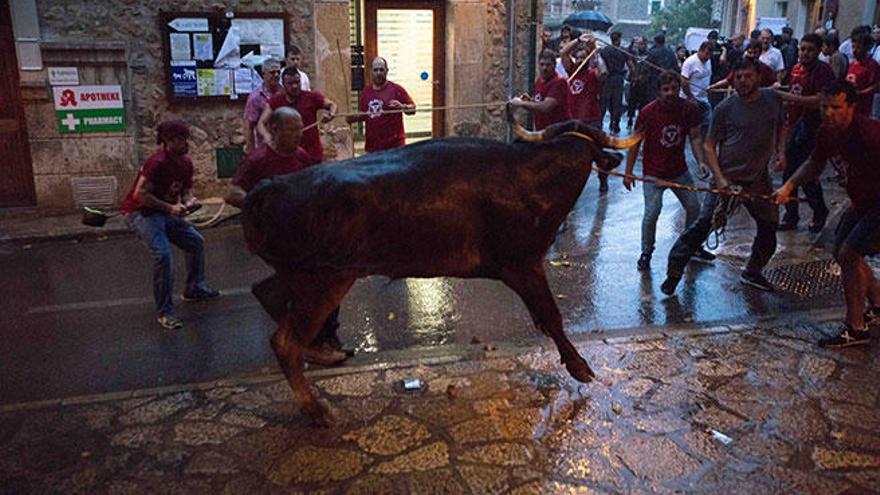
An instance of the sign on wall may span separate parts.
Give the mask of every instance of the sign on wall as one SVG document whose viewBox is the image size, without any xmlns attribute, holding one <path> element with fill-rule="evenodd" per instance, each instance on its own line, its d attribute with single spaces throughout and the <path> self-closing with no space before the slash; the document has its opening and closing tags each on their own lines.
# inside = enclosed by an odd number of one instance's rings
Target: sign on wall
<svg viewBox="0 0 880 495">
<path fill-rule="evenodd" d="M 77 67 L 47 67 L 49 80 L 51 86 L 64 86 L 79 85 L 78 71 Z"/>
<path fill-rule="evenodd" d="M 54 103 L 59 132 L 63 134 L 76 133 L 105 132 L 124 132 L 126 128 L 124 103 L 121 86 L 59 86 L 53 88 Z"/>
</svg>

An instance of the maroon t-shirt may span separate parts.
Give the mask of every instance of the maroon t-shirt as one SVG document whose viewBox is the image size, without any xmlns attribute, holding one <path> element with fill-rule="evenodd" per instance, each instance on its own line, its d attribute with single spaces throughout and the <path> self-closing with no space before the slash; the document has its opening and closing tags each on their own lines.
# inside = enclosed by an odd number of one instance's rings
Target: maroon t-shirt
<svg viewBox="0 0 880 495">
<path fill-rule="evenodd" d="M 824 163 L 831 159 L 843 164 L 846 174 L 846 189 L 853 206 L 857 208 L 871 208 L 880 205 L 880 164 L 880 121 L 876 121 L 859 114 L 855 114 L 850 128 L 842 133 L 823 126 L 819 128 L 816 146 L 812 154 L 812 159 Z"/>
<path fill-rule="evenodd" d="M 381 111 L 387 109 L 391 100 L 397 100 L 404 104 L 413 104 L 412 100 L 404 88 L 388 80 L 383 87 L 377 90 L 371 85 L 364 88 L 359 99 L 359 111 L 368 113 L 366 121 L 366 133 L 365 152 L 371 152 L 400 147 L 405 145 L 405 134 L 402 113 L 382 113 Z"/>
<path fill-rule="evenodd" d="M 817 60 L 811 68 L 798 63 L 793 67 L 790 77 L 790 93 L 795 95 L 808 96 L 813 96 L 822 91 L 827 84 L 836 78 L 834 73 L 828 64 Z M 806 125 L 813 129 L 817 128 L 822 123 L 818 109 L 807 109 L 801 104 L 787 104 L 787 126 L 794 125 L 802 116 Z"/>
<path fill-rule="evenodd" d="M 266 144 L 262 144 L 244 158 L 238 168 L 231 182 L 248 192 L 260 181 L 269 177 L 288 174 L 307 168 L 317 162 L 303 148 L 298 147 L 293 155 L 281 155 Z"/>
<path fill-rule="evenodd" d="M 772 86 L 773 84 L 777 82 L 777 76 L 772 68 L 762 62 L 758 62 L 759 72 L 759 86 L 763 88 Z M 734 84 L 734 71 L 732 70 L 727 73 L 726 79 L 731 86 Z"/>
<path fill-rule="evenodd" d="M 685 173 L 688 169 L 685 160 L 684 148 L 686 139 L 691 129 L 701 124 L 702 120 L 700 111 L 696 104 L 678 96 L 673 104 L 665 105 L 658 98 L 645 106 L 639 113 L 636 124 L 636 130 L 643 135 L 643 175 L 666 179 L 672 179 Z"/>
<path fill-rule="evenodd" d="M 874 85 L 880 78 L 880 65 L 869 56 L 863 62 L 853 59 L 849 65 L 846 80 L 852 83 L 857 92 Z M 858 95 L 856 101 L 856 112 L 863 115 L 870 115 L 872 108 L 874 91 L 866 94 Z"/>
<path fill-rule="evenodd" d="M 552 124 L 568 120 L 567 96 L 568 88 L 566 80 L 555 73 L 555 77 L 547 81 L 540 77 L 536 80 L 534 102 L 540 102 L 552 97 L 557 103 L 549 112 L 542 112 L 534 111 L 534 130 L 541 130 Z"/>
<path fill-rule="evenodd" d="M 171 153 L 163 149 L 158 151 L 148 158 L 139 171 L 131 188 L 123 201 L 122 208 L 122 213 L 129 213 L 144 206 L 134 197 L 135 186 L 142 176 L 153 185 L 151 193 L 159 199 L 168 203 L 175 204 L 181 201 L 183 193 L 192 188 L 194 168 L 192 162 L 188 156 Z"/>
<path fill-rule="evenodd" d="M 595 68 L 580 71 L 569 83 L 568 102 L 568 110 L 570 117 L 581 120 L 585 122 L 593 122 L 597 121 L 601 118 L 600 95 L 600 83 L 597 74 L 599 69 Z"/>
<path fill-rule="evenodd" d="M 320 92 L 302 91 L 295 102 L 289 102 L 286 92 L 281 92 L 270 98 L 268 103 L 271 109 L 274 110 L 282 106 L 289 106 L 297 110 L 301 115 L 304 127 L 314 124 L 317 120 L 317 110 L 324 108 L 325 102 L 325 98 Z M 316 161 L 323 161 L 323 148 L 319 136 L 317 125 L 303 132 L 300 146 L 308 152 Z"/>
</svg>

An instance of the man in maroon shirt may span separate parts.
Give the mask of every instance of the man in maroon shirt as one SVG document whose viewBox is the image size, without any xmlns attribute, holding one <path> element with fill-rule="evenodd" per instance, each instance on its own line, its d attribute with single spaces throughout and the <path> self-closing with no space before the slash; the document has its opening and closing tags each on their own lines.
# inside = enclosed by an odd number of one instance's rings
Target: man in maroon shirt
<svg viewBox="0 0 880 495">
<path fill-rule="evenodd" d="M 285 69 L 282 73 L 282 85 L 285 90 L 271 97 L 258 122 L 258 130 L 265 140 L 271 139 L 266 124 L 271 114 L 271 111 L 282 106 L 288 106 L 298 111 L 305 127 L 311 127 L 302 133 L 301 146 L 317 161 L 323 161 L 323 148 L 321 143 L 317 126 L 312 126 L 317 120 L 317 110 L 328 110 L 322 121 L 326 123 L 333 119 L 336 115 L 337 107 L 334 102 L 324 97 L 321 93 L 312 91 L 302 91 L 300 84 L 300 75 L 298 71 Z"/>
<path fill-rule="evenodd" d="M 565 79 L 558 75 L 555 69 L 556 65 L 555 53 L 546 50 L 540 54 L 539 63 L 540 74 L 535 83 L 535 96 L 531 97 L 525 93 L 518 97 L 512 98 L 509 103 L 514 107 L 524 108 L 532 112 L 534 120 L 534 130 L 539 131 L 552 124 L 564 121 L 569 119 L 567 104 L 568 85 Z"/>
<path fill-rule="evenodd" d="M 303 126 L 302 119 L 298 112 L 290 107 L 282 106 L 272 111 L 266 125 L 272 138 L 245 157 L 239 166 L 225 199 L 229 203 L 239 208 L 243 206 L 248 192 L 262 180 L 270 177 L 292 173 L 302 170 L 317 162 L 299 146 Z M 345 360 L 349 356 L 340 350 L 341 345 L 336 334 L 339 308 L 337 307 L 326 320 L 323 328 L 316 338 L 304 352 L 305 359 L 310 362 L 323 365 L 335 365 Z M 264 308 L 277 323 L 287 312 L 290 300 L 289 291 L 276 273 L 268 278 L 253 285 L 252 291 Z"/>
<path fill-rule="evenodd" d="M 397 148 L 405 145 L 405 132 L 401 110 L 408 115 L 415 115 L 416 107 L 410 96 L 402 86 L 387 80 L 388 65 L 385 59 L 377 56 L 372 63 L 371 84 L 362 91 L 359 100 L 359 111 L 365 114 L 346 117 L 347 122 L 366 121 L 366 135 L 365 152 L 371 152 Z M 399 112 L 389 113 L 384 113 L 388 110 L 394 110 Z"/>
<path fill-rule="evenodd" d="M 157 129 L 157 143 L 164 147 L 149 157 L 139 171 L 135 182 L 123 202 L 122 211 L 126 216 L 126 223 L 146 245 L 152 254 L 153 264 L 153 288 L 158 324 L 169 330 L 181 328 L 183 323 L 174 316 L 173 288 L 174 274 L 171 243 L 186 251 L 188 272 L 184 294 L 184 300 L 205 300 L 219 297 L 219 292 L 208 287 L 205 281 L 204 256 L 204 239 L 197 230 L 182 218 L 199 207 L 199 203 L 192 194 L 193 164 L 187 155 L 189 131 L 186 123 L 179 120 L 161 122 Z"/>
<path fill-rule="evenodd" d="M 780 92 L 787 105 L 786 133 L 788 137 L 786 145 L 785 162 L 780 161 L 776 167 L 777 171 L 783 171 L 783 180 L 788 180 L 807 159 L 815 144 L 815 136 L 821 121 L 818 109 L 819 101 L 819 93 L 835 76 L 831 67 L 817 59 L 822 45 L 822 38 L 812 33 L 804 36 L 799 43 L 799 61 L 792 69 L 790 76 L 790 93 Z M 820 232 L 825 225 L 829 212 L 824 200 L 822 188 L 817 179 L 804 184 L 803 189 L 813 213 L 813 218 L 809 230 L 815 233 Z M 785 213 L 777 230 L 795 230 L 799 221 L 799 203 L 791 202 L 785 205 Z"/>
<path fill-rule="evenodd" d="M 859 31 L 852 34 L 852 47 L 853 59 L 849 65 L 846 80 L 853 84 L 857 95 L 856 112 L 865 116 L 869 116 L 872 110 L 873 96 L 880 87 L 880 65 L 872 57 L 870 53 L 873 42 L 869 32 Z"/>
<path fill-rule="evenodd" d="M 771 68 L 759 60 L 762 50 L 762 45 L 759 43 L 751 43 L 742 56 L 759 62 L 759 87 L 770 87 L 779 86 L 777 75 Z M 734 82 L 734 71 L 730 70 L 726 77 L 714 83 L 707 88 L 710 91 L 722 89 L 733 86 Z"/>
<path fill-rule="evenodd" d="M 627 190 L 632 190 L 634 180 L 630 177 L 643 142 L 644 148 L 642 171 L 644 176 L 674 183 L 689 185 L 695 184 L 685 161 L 684 149 L 686 136 L 690 138 L 691 150 L 700 163 L 705 163 L 702 145 L 703 140 L 701 130 L 702 117 L 699 107 L 694 103 L 679 96 L 680 82 L 678 73 L 664 71 L 659 76 L 660 96 L 642 109 L 638 115 L 635 128 L 636 132 L 642 135 L 642 140 L 627 152 L 626 177 L 623 182 Z M 641 255 L 637 263 L 637 268 L 642 271 L 649 270 L 655 243 L 656 225 L 662 206 L 662 198 L 667 186 L 645 182 L 643 186 L 645 203 L 641 237 L 642 241 Z M 685 225 L 692 223 L 699 213 L 700 205 L 696 192 L 674 188 L 673 192 L 681 203 L 686 213 Z M 700 248 L 693 256 L 698 261 L 712 261 L 716 256 Z"/>
<path fill-rule="evenodd" d="M 841 268 L 846 306 L 846 319 L 839 335 L 820 340 L 819 345 L 823 347 L 843 347 L 869 343 L 868 327 L 880 323 L 880 289 L 871 267 L 865 262 L 865 256 L 880 253 L 880 160 L 880 121 L 870 120 L 856 111 L 857 94 L 850 83 L 833 80 L 823 91 L 821 99 L 822 125 L 819 129 L 815 147 L 806 163 L 774 193 L 779 204 L 787 203 L 793 191 L 799 186 L 818 177 L 829 160 L 836 159 L 844 162 L 847 172 L 846 190 L 851 202 L 836 228 L 834 256 Z M 866 298 L 872 306 L 865 312 Z"/>
</svg>

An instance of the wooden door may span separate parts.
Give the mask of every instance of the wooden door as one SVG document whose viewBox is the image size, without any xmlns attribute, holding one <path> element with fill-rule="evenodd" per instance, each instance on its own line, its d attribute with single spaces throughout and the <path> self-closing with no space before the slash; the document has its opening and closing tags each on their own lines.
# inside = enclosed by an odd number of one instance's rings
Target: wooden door
<svg viewBox="0 0 880 495">
<path fill-rule="evenodd" d="M 366 85 L 369 81 L 371 61 L 377 56 L 381 56 L 387 60 L 389 65 L 388 79 L 402 85 L 420 108 L 444 106 L 445 84 L 445 6 L 443 1 L 417 0 L 365 0 L 365 47 Z M 405 128 L 408 137 L 435 137 L 444 135 L 445 112 L 439 111 L 430 114 L 418 112 L 413 116 L 404 116 Z"/>
<path fill-rule="evenodd" d="M 21 206 L 35 206 L 36 200 L 34 182 L 24 111 L 19 82 L 19 77 L 9 2 L 0 1 L 0 158 L 0 207 Z"/>
</svg>

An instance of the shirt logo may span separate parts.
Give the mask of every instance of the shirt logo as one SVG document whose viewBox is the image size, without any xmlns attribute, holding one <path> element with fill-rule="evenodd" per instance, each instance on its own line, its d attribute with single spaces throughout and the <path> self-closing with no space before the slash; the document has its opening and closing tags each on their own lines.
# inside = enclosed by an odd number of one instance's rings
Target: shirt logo
<svg viewBox="0 0 880 495">
<path fill-rule="evenodd" d="M 800 95 L 803 93 L 803 89 L 800 83 L 792 83 L 791 86 L 790 93 L 796 95 Z"/>
<path fill-rule="evenodd" d="M 578 79 L 574 79 L 571 84 L 570 89 L 571 94 L 578 95 L 582 93 L 584 89 L 584 82 Z"/>
<path fill-rule="evenodd" d="M 851 72 L 846 75 L 846 80 L 854 85 L 856 84 L 857 79 L 856 74 Z"/>
<path fill-rule="evenodd" d="M 682 130 L 680 126 L 672 124 L 664 126 L 661 131 L 660 141 L 661 145 L 667 148 L 673 148 L 681 144 L 682 140 Z"/>
<path fill-rule="evenodd" d="M 539 102 L 543 101 L 544 98 L 543 97 L 541 94 L 537 94 L 534 96 L 534 100 L 535 102 Z"/>
<path fill-rule="evenodd" d="M 371 119 L 379 117 L 382 112 L 382 110 L 384 103 L 381 99 L 373 99 L 368 102 L 368 114 Z"/>
</svg>

